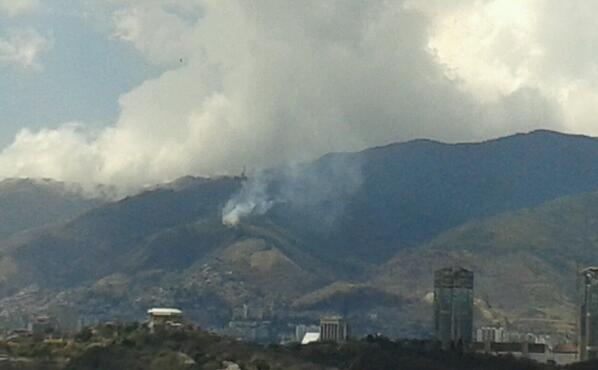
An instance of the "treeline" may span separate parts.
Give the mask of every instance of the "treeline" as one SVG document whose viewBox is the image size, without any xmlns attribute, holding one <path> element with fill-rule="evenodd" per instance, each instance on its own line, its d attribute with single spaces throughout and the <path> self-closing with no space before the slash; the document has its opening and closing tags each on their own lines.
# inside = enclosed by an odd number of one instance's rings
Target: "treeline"
<svg viewBox="0 0 598 370">
<path fill-rule="evenodd" d="M 328 369 L 361 370 L 598 370 L 598 362 L 579 363 L 566 367 L 540 363 L 511 356 L 498 356 L 470 353 L 461 350 L 443 351 L 430 342 L 410 340 L 393 341 L 383 337 L 367 337 L 362 340 L 343 343 L 315 343 L 303 346 L 297 344 L 262 346 L 212 334 L 190 326 L 180 330 L 167 330 L 152 334 L 142 324 L 101 326 L 85 329 L 73 337 L 57 339 L 27 337 L 1 341 L 0 348 L 3 353 L 0 357 L 0 370 L 24 370 L 35 369 L 58 370 L 211 370 L 237 367 L 244 370 L 323 370 Z"/>
</svg>

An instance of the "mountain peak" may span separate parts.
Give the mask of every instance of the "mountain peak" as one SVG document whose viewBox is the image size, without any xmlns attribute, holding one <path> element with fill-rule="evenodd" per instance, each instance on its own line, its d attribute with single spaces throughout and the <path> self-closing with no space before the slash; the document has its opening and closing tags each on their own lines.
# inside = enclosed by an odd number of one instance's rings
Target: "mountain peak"
<svg viewBox="0 0 598 370">
<path fill-rule="evenodd" d="M 528 132 L 518 133 L 511 135 L 495 139 L 489 141 L 495 141 L 506 140 L 514 138 L 540 138 L 545 139 L 549 138 L 560 139 L 589 139 L 594 140 L 597 138 L 586 135 L 567 133 L 554 130 L 546 129 L 537 129 Z"/>
</svg>

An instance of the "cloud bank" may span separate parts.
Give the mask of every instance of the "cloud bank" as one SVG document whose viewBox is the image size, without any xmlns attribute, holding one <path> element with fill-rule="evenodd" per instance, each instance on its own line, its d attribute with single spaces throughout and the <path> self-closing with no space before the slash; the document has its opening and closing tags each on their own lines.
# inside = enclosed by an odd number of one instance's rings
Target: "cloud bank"
<svg viewBox="0 0 598 370">
<path fill-rule="evenodd" d="M 33 29 L 26 29 L 24 30 L 13 30 L 5 36 L 0 36 L 0 65 L 7 65 L 16 66 L 28 69 L 39 70 L 43 67 L 39 60 L 40 54 L 52 48 L 53 42 L 51 38 L 45 37 Z"/>
<path fill-rule="evenodd" d="M 83 123 L 69 123 L 56 130 L 22 131 L 0 155 L 0 177 L 46 177 L 75 182 L 115 184 L 129 190 L 188 174 L 209 175 L 241 172 L 244 166 L 257 170 L 287 162 L 306 161 L 328 152 L 354 150 L 423 136 L 448 141 L 469 141 L 543 127 L 598 135 L 598 126 L 594 122 L 598 107 L 598 70 L 594 54 L 598 41 L 598 25 L 591 18 L 598 8 L 586 1 L 488 0 L 484 1 L 345 1 L 291 2 L 260 0 L 188 0 L 152 1 L 118 0 L 99 6 L 108 16 L 110 32 L 106 36 L 131 45 L 149 61 L 165 70 L 159 77 L 147 81 L 120 98 L 121 111 L 119 120 L 93 132 Z"/>
</svg>

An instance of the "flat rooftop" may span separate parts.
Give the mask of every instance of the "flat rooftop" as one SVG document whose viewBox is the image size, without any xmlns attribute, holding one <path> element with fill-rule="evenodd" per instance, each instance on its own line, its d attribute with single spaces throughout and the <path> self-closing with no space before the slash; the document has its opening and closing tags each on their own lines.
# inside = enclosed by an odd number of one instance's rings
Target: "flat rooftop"
<svg viewBox="0 0 598 370">
<path fill-rule="evenodd" d="M 147 311 L 148 315 L 157 316 L 182 316 L 182 312 L 180 309 L 172 308 L 152 308 Z"/>
</svg>

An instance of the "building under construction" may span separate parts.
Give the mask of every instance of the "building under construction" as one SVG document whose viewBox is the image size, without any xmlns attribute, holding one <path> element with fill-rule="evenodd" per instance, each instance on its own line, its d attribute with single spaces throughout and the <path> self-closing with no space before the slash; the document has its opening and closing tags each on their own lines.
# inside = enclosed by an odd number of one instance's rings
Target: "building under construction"
<svg viewBox="0 0 598 370">
<path fill-rule="evenodd" d="M 448 348 L 452 345 L 467 344 L 472 342 L 473 330 L 473 272 L 467 270 L 463 268 L 445 268 L 435 272 L 434 279 L 434 324 L 436 337 L 442 344 L 443 348 Z"/>
</svg>

